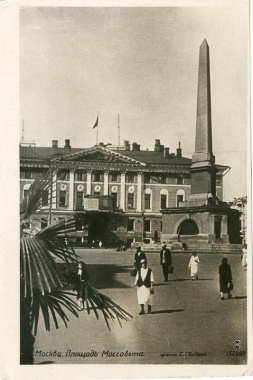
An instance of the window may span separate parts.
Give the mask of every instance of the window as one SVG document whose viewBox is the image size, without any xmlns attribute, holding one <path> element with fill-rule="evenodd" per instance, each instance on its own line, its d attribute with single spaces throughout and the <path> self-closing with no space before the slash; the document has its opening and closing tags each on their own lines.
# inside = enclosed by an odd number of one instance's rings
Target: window
<svg viewBox="0 0 253 380">
<path fill-rule="evenodd" d="M 118 204 L 117 203 L 117 193 L 113 193 L 111 194 L 112 198 L 112 206 L 113 208 L 117 208 Z"/>
<path fill-rule="evenodd" d="M 178 177 L 177 178 L 177 184 L 183 184 L 184 180 L 185 179 L 181 176 L 180 176 Z"/>
<path fill-rule="evenodd" d="M 150 230 L 151 224 L 150 220 L 145 220 L 144 223 L 144 230 L 145 232 L 149 232 Z"/>
<path fill-rule="evenodd" d="M 96 196 L 100 196 L 102 194 L 100 192 L 94 191 L 94 195 Z"/>
<path fill-rule="evenodd" d="M 111 176 L 111 181 L 113 182 L 117 182 L 118 176 L 118 174 L 116 173 L 112 173 Z"/>
<path fill-rule="evenodd" d="M 57 179 L 60 180 L 67 180 L 65 181 L 69 180 L 69 171 L 67 170 L 60 170 L 57 174 Z"/>
<path fill-rule="evenodd" d="M 87 177 L 86 172 L 80 171 L 76 171 L 75 174 L 75 180 L 78 181 L 87 181 Z"/>
<path fill-rule="evenodd" d="M 127 174 L 126 177 L 126 182 L 129 183 L 135 182 L 135 178 L 134 174 Z"/>
<path fill-rule="evenodd" d="M 66 206 L 66 191 L 60 191 L 59 194 L 59 207 Z"/>
<path fill-rule="evenodd" d="M 48 206 L 48 191 L 46 190 L 45 189 L 42 193 L 42 206 Z"/>
<path fill-rule="evenodd" d="M 161 194 L 161 209 L 163 209 L 167 207 L 167 195 L 165 194 Z"/>
<path fill-rule="evenodd" d="M 165 175 L 161 175 L 161 179 L 160 179 L 162 184 L 165 184 L 166 182 L 166 176 Z"/>
<path fill-rule="evenodd" d="M 24 190 L 24 199 L 26 197 L 29 191 L 30 190 Z"/>
<path fill-rule="evenodd" d="M 218 239 L 221 237 L 221 220 L 214 220 L 214 226 L 215 238 Z"/>
<path fill-rule="evenodd" d="M 144 177 L 144 182 L 146 183 L 150 183 L 151 181 L 151 176 L 147 174 L 145 174 Z"/>
<path fill-rule="evenodd" d="M 162 229 L 163 225 L 161 220 L 160 225 L 160 230 L 162 233 Z"/>
<path fill-rule="evenodd" d="M 184 198 L 184 196 L 182 195 L 177 195 L 177 207 L 180 207 L 180 202 L 183 202 Z"/>
<path fill-rule="evenodd" d="M 134 219 L 129 219 L 127 223 L 127 230 L 130 231 L 134 231 Z"/>
<path fill-rule="evenodd" d="M 132 209 L 133 207 L 134 209 L 134 194 L 132 193 L 128 193 L 128 198 L 127 200 L 128 204 L 128 208 Z"/>
<path fill-rule="evenodd" d="M 101 180 L 101 173 L 99 172 L 95 172 L 93 175 L 93 181 L 98 182 L 102 181 Z"/>
<path fill-rule="evenodd" d="M 47 221 L 42 221 L 41 219 L 41 229 L 43 229 L 43 228 L 47 227 Z"/>
<path fill-rule="evenodd" d="M 151 209 L 151 194 L 145 194 L 144 202 L 145 204 L 145 209 Z"/>
<path fill-rule="evenodd" d="M 78 207 L 82 207 L 83 205 L 83 192 L 77 192 L 76 206 Z"/>
<path fill-rule="evenodd" d="M 111 220 L 111 229 L 112 231 L 116 231 L 118 227 L 118 223 L 116 219 L 112 219 L 114 220 Z"/>
<path fill-rule="evenodd" d="M 180 207 L 179 202 L 184 202 L 185 200 L 185 191 L 181 189 L 179 189 L 176 194 L 176 207 Z"/>
<path fill-rule="evenodd" d="M 25 171 L 25 179 L 31 179 L 31 172 Z"/>
</svg>

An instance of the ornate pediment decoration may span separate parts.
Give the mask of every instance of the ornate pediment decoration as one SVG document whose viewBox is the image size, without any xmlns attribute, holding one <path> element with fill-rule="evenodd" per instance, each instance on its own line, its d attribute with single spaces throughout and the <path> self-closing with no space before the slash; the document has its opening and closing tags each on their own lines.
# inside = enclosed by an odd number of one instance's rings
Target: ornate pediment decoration
<svg viewBox="0 0 253 380">
<path fill-rule="evenodd" d="M 70 154 L 65 155 L 59 158 L 56 158 L 51 161 L 56 162 L 73 162 L 86 163 L 90 162 L 113 163 L 133 163 L 142 165 L 146 165 L 144 163 L 136 160 L 130 157 L 125 156 L 122 154 L 104 147 L 96 146 L 91 148 L 85 149 L 81 151 Z"/>
</svg>

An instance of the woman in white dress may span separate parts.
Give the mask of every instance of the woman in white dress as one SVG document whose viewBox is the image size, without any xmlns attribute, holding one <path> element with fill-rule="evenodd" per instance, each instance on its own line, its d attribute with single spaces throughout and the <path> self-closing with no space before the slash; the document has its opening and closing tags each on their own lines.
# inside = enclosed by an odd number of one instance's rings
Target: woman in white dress
<svg viewBox="0 0 253 380">
<path fill-rule="evenodd" d="M 138 304 L 140 305 L 141 309 L 139 315 L 141 315 L 145 314 L 144 305 L 148 305 L 148 313 L 151 313 L 151 311 L 153 300 L 153 295 L 154 291 L 153 284 L 154 280 L 153 273 L 151 269 L 147 267 L 147 263 L 146 259 L 142 259 L 141 262 L 141 267 L 137 272 L 134 285 L 137 285 L 137 296 Z"/>
<path fill-rule="evenodd" d="M 200 261 L 195 251 L 194 253 L 193 251 L 192 256 L 189 262 L 189 267 L 191 271 L 191 277 L 193 281 L 195 279 L 198 280 L 198 265 Z"/>
</svg>

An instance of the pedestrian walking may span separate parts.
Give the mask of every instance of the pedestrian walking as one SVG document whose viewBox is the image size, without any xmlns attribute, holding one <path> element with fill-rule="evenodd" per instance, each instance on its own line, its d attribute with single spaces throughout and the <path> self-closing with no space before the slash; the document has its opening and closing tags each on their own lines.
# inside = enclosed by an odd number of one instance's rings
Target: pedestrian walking
<svg viewBox="0 0 253 380">
<path fill-rule="evenodd" d="M 144 315 L 145 313 L 144 305 L 147 305 L 147 310 L 149 314 L 150 314 L 152 310 L 153 300 L 154 289 L 153 285 L 154 281 L 153 271 L 149 268 L 147 266 L 147 260 L 142 258 L 141 263 L 141 267 L 137 272 L 135 280 L 135 285 L 137 285 L 137 301 L 141 308 L 139 315 Z"/>
<path fill-rule="evenodd" d="M 247 267 L 247 244 L 245 244 L 243 245 L 242 254 L 242 266 L 246 271 Z"/>
<path fill-rule="evenodd" d="M 162 269 L 164 277 L 164 281 L 166 282 L 168 281 L 169 267 L 170 267 L 172 263 L 171 252 L 167 247 L 164 241 L 162 244 L 162 248 L 160 252 L 160 264 L 162 265 Z"/>
<path fill-rule="evenodd" d="M 219 276 L 220 290 L 221 300 L 224 300 L 224 294 L 228 294 L 228 299 L 232 298 L 231 290 L 233 289 L 233 285 L 231 268 L 229 264 L 228 263 L 228 259 L 223 257 L 221 265 L 219 267 Z"/>
<path fill-rule="evenodd" d="M 134 268 L 138 271 L 141 267 L 141 260 L 144 259 L 146 260 L 146 255 L 144 251 L 142 251 L 141 246 L 137 246 L 139 247 L 136 247 L 136 251 L 134 259 Z"/>
<path fill-rule="evenodd" d="M 192 280 L 198 280 L 198 265 L 200 261 L 198 256 L 196 252 L 193 252 L 189 262 L 189 264 L 188 266 L 191 272 L 191 276 Z"/>
<path fill-rule="evenodd" d="M 101 239 L 99 242 L 99 248 L 101 249 L 103 244 L 102 243 Z"/>
<path fill-rule="evenodd" d="M 77 292 L 78 307 L 79 311 L 84 309 L 84 302 L 86 302 L 86 306 L 87 306 L 88 292 L 87 287 L 89 279 L 89 275 L 86 269 L 85 263 L 81 261 L 78 264 L 78 269 L 77 271 L 76 282 L 73 290 Z"/>
</svg>

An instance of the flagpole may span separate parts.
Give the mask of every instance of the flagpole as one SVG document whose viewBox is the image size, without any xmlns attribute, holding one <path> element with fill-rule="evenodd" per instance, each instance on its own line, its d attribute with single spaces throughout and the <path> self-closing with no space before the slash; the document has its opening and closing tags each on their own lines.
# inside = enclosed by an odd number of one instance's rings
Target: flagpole
<svg viewBox="0 0 253 380">
<path fill-rule="evenodd" d="M 120 148 L 120 116 L 118 113 L 118 148 Z"/>
<path fill-rule="evenodd" d="M 98 122 L 97 128 L 96 141 L 96 145 L 98 145 L 98 132 L 99 124 Z M 97 121 L 99 118 L 99 112 L 97 112 Z"/>
</svg>

